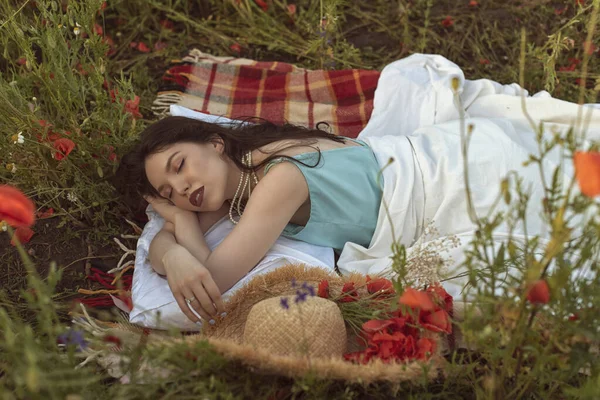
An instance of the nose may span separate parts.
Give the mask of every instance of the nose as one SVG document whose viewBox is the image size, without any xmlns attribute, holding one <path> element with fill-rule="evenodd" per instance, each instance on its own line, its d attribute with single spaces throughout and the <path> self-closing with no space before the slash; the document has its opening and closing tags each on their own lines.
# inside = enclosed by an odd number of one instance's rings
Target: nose
<svg viewBox="0 0 600 400">
<path fill-rule="evenodd" d="M 180 179 L 175 182 L 174 181 L 173 187 L 177 193 L 183 196 L 185 196 L 189 190 L 190 186 L 184 179 Z"/>
</svg>

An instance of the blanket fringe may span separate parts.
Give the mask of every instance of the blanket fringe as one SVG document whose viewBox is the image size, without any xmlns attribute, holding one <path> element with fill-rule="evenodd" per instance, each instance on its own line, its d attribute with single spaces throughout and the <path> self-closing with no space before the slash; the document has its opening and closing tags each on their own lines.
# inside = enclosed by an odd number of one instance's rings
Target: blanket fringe
<svg viewBox="0 0 600 400">
<path fill-rule="evenodd" d="M 170 105 L 174 105 L 178 104 L 182 101 L 183 97 L 182 92 L 163 92 L 158 94 L 155 100 L 152 104 L 151 108 L 154 114 L 158 116 L 168 116 L 170 109 Z"/>
</svg>

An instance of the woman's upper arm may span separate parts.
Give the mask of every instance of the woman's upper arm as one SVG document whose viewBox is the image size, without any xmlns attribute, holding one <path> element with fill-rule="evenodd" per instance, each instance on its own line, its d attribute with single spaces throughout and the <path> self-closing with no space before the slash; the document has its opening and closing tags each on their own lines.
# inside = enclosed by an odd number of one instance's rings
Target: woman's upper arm
<svg viewBox="0 0 600 400">
<path fill-rule="evenodd" d="M 222 292 L 230 288 L 253 268 L 265 255 L 275 242 L 298 209 L 309 197 L 308 188 L 304 177 L 298 168 L 291 163 L 286 162 L 277 165 L 262 179 L 253 192 L 247 204 L 244 212 L 239 222 L 233 230 L 210 255 L 206 262 L 208 267 L 213 273 L 213 278 Z"/>
</svg>

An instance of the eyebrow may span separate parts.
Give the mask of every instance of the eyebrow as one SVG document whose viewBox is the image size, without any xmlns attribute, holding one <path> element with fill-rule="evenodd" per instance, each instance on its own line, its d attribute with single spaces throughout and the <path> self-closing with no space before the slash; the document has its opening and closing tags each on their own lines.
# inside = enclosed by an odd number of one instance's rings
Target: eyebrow
<svg viewBox="0 0 600 400">
<path fill-rule="evenodd" d="M 166 174 L 167 173 L 169 172 L 169 169 L 171 165 L 172 159 L 180 152 L 178 151 L 174 153 L 168 158 L 165 169 Z M 167 184 L 162 184 L 164 185 L 159 186 L 157 190 L 159 193 L 163 190 L 166 185 Z"/>
</svg>

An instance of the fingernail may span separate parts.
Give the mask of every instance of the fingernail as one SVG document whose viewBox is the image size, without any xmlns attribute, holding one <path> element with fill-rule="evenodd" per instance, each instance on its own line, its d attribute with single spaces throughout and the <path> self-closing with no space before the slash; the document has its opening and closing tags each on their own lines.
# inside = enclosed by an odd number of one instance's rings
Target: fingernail
<svg viewBox="0 0 600 400">
<path fill-rule="evenodd" d="M 202 322 L 200 321 L 196 321 L 195 324 L 199 326 L 202 326 Z"/>
<path fill-rule="evenodd" d="M 227 312 L 223 312 L 219 315 L 222 317 L 226 317 L 227 316 Z"/>
<path fill-rule="evenodd" d="M 213 325 L 217 322 L 213 319 L 210 319 L 209 322 L 209 324 Z"/>
</svg>

